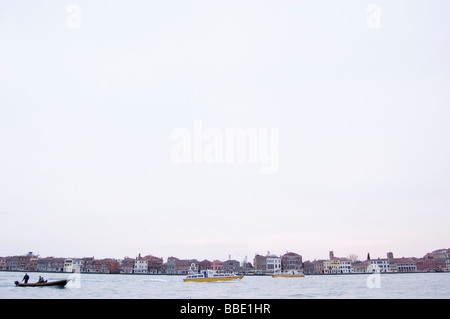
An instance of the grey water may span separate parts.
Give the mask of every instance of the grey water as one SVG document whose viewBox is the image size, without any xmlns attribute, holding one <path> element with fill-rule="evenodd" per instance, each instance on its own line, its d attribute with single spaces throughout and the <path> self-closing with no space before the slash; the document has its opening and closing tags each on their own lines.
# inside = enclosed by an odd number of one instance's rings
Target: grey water
<svg viewBox="0 0 450 319">
<path fill-rule="evenodd" d="M 450 273 L 427 273 L 335 275 L 313 275 L 300 278 L 273 278 L 269 276 L 246 276 L 241 280 L 222 282 L 183 282 L 183 276 L 148 275 L 100 274 L 35 273 L 29 273 L 31 282 L 36 282 L 41 275 L 50 281 L 71 278 L 71 283 L 64 288 L 52 287 L 15 287 L 14 281 L 21 281 L 25 273 L 0 271 L 0 299 L 7 299 L 156 299 L 280 299 L 315 299 L 319 298 L 334 299 L 338 298 L 347 299 L 446 299 L 450 298 Z"/>
</svg>

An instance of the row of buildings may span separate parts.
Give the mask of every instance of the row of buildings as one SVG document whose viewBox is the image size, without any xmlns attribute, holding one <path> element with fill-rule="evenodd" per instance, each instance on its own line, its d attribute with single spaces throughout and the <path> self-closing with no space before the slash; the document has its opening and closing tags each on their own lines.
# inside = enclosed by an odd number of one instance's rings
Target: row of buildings
<svg viewBox="0 0 450 319">
<path fill-rule="evenodd" d="M 155 274 L 186 275 L 193 263 L 198 270 L 210 269 L 222 272 L 232 272 L 250 275 L 264 275 L 279 271 L 298 270 L 302 271 L 306 274 L 342 274 L 379 272 L 383 273 L 420 272 L 437 272 L 450 271 L 450 249 L 440 249 L 429 253 L 421 258 L 412 257 L 406 258 L 395 258 L 392 252 L 387 253 L 387 258 L 371 259 L 369 253 L 365 261 L 360 261 L 353 257 L 336 257 L 331 250 L 328 259 L 309 261 L 303 262 L 301 255 L 293 252 L 287 252 L 281 256 L 268 253 L 264 255 L 256 254 L 252 263 L 247 261 L 247 257 L 243 262 L 231 259 L 231 255 L 227 261 L 213 260 L 181 259 L 169 256 L 164 263 L 163 258 L 150 255 L 143 256 L 139 255 L 134 258 L 126 257 L 122 259 L 97 259 L 93 257 L 77 258 L 61 258 L 49 257 L 41 258 L 31 252 L 25 255 L 17 256 L 0 257 L 0 270 L 7 271 L 67 272 L 133 274 Z"/>
</svg>

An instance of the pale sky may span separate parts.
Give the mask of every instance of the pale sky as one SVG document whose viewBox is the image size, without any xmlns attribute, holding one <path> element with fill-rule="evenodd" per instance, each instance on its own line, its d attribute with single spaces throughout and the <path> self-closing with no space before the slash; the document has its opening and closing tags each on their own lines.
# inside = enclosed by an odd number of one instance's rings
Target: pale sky
<svg viewBox="0 0 450 319">
<path fill-rule="evenodd" d="M 383 257 L 391 250 L 396 257 L 421 256 L 432 250 L 450 247 L 450 125 L 450 35 L 450 1 L 176 1 L 54 1 L 0 1 L 0 257 L 33 252 L 42 256 L 114 258 L 135 257 L 138 253 L 166 257 L 206 259 L 253 259 L 255 254 L 297 252 L 306 260 L 325 258 L 332 249 L 336 256 Z M 259 163 L 175 163 L 171 155 L 175 143 L 171 135 L 178 127 L 193 132 L 195 120 L 224 132 L 230 128 L 278 129 L 279 133 L 279 167 L 275 174 L 261 174 Z M 378 15 L 368 7 L 375 3 Z"/>
</svg>

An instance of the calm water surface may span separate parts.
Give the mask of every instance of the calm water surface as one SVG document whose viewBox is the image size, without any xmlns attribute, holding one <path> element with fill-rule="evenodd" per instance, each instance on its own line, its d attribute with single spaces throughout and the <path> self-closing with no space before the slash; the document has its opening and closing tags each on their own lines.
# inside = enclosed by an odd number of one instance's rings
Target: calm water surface
<svg viewBox="0 0 450 319">
<path fill-rule="evenodd" d="M 1 272 L 0 273 L 0 299 L 39 299 L 56 298 L 79 299 L 117 298 L 138 299 L 142 298 L 151 299 L 186 299 L 190 298 L 205 299 L 233 298 L 268 299 L 339 298 L 374 299 L 382 298 L 393 299 L 431 298 L 446 299 L 450 298 L 450 273 L 382 274 L 376 277 L 368 275 L 334 275 L 308 276 L 301 278 L 273 278 L 269 276 L 247 276 L 239 281 L 217 282 L 191 282 L 185 283 L 182 276 L 144 275 L 116 275 L 82 274 L 76 275 L 73 287 L 60 288 L 52 287 L 16 287 L 13 282 L 22 280 L 24 273 L 18 272 Z M 31 282 L 36 282 L 40 274 L 50 281 L 69 278 L 74 275 L 62 273 L 29 273 Z"/>
</svg>

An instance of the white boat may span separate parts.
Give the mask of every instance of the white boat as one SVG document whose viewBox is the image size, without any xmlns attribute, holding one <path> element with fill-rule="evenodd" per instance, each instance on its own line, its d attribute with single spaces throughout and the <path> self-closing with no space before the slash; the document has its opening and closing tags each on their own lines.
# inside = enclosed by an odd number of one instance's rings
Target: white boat
<svg viewBox="0 0 450 319">
<path fill-rule="evenodd" d="M 212 270 L 203 270 L 198 272 L 194 264 L 192 264 L 189 271 L 188 275 L 182 280 L 185 282 L 202 282 L 221 281 L 238 280 L 243 278 L 243 276 L 232 273 L 223 273 Z"/>
<path fill-rule="evenodd" d="M 287 271 L 279 272 L 274 272 L 272 275 L 273 278 L 286 277 L 304 277 L 305 275 L 301 272 L 297 270 L 291 270 Z"/>
</svg>

